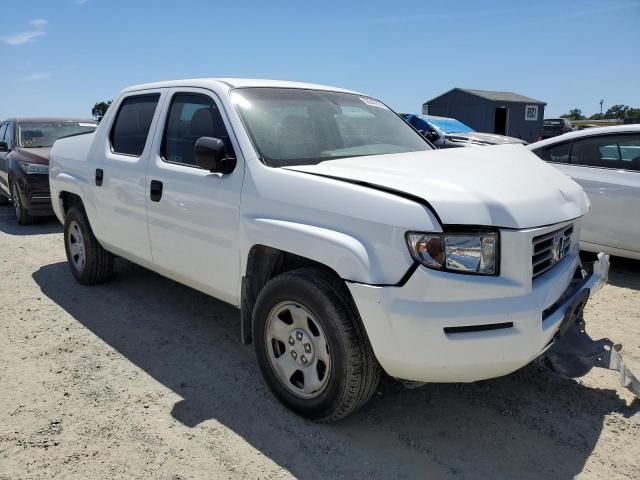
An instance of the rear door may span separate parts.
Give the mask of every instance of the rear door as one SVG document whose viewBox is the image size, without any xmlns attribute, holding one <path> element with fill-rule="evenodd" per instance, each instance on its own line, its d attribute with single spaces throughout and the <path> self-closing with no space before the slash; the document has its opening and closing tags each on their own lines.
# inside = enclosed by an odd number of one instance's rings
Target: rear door
<svg viewBox="0 0 640 480">
<path fill-rule="evenodd" d="M 176 280 L 234 304 L 238 303 L 238 287 L 240 282 L 239 233 L 240 218 L 239 213 L 241 189 L 245 164 L 237 155 L 239 151 L 220 101 L 211 91 L 194 88 L 175 88 L 169 93 L 152 151 L 146 177 L 149 233 L 155 269 Z M 214 137 L 223 140 L 228 155 L 237 157 L 237 165 L 232 173 L 223 175 L 199 168 L 195 163 L 194 152 L 195 142 L 202 137 Z"/>
<path fill-rule="evenodd" d="M 97 236 L 109 250 L 144 265 L 151 263 L 151 250 L 147 225 L 145 172 L 160 110 L 159 106 L 163 98 L 163 89 L 132 93 L 122 98 L 118 104 L 111 107 L 115 109 L 114 120 L 109 127 L 101 132 L 98 142 L 97 151 L 93 151 L 95 171 L 89 173 L 93 176 L 89 180 L 94 186 L 96 210 L 97 214 L 94 219 L 99 225 L 100 230 Z"/>
<path fill-rule="evenodd" d="M 608 247 L 636 252 L 640 252 L 640 133 L 630 134 L 603 135 L 573 140 L 569 154 L 568 143 L 555 146 L 547 154 L 548 160 L 565 163 L 558 167 L 577 181 L 586 191 L 591 202 L 591 210 L 585 218 L 582 228 L 581 240 L 594 245 Z"/>
</svg>

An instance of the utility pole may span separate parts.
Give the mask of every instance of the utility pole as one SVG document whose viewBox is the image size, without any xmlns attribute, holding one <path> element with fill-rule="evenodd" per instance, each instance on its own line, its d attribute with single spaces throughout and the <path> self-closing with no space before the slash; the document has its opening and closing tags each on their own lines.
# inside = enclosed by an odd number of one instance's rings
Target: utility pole
<svg viewBox="0 0 640 480">
<path fill-rule="evenodd" d="M 600 105 L 600 116 L 602 116 L 603 104 L 604 100 L 602 98 L 599 103 Z"/>
</svg>

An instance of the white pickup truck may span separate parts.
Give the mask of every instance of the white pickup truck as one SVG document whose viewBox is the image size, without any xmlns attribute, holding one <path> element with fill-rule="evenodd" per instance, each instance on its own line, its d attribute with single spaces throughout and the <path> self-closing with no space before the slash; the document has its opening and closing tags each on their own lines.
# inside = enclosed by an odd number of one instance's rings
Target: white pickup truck
<svg viewBox="0 0 640 480">
<path fill-rule="evenodd" d="M 583 330 L 582 309 L 590 294 L 606 281 L 609 258 L 601 253 L 593 264 L 581 266 L 578 248 L 579 221 L 588 209 L 588 199 L 578 185 L 520 145 L 439 151 L 383 103 L 367 95 L 331 87 L 279 81 L 235 79 L 199 79 L 148 84 L 125 89 L 110 108 L 96 132 L 57 141 L 51 153 L 50 180 L 54 211 L 64 226 L 64 239 L 70 269 L 81 284 L 95 284 L 109 279 L 117 255 L 241 308 L 241 340 L 253 343 L 260 368 L 269 387 L 284 404 L 301 415 L 319 421 L 337 420 L 363 405 L 374 394 L 381 372 L 412 382 L 466 382 L 506 375 L 546 353 L 545 362 L 558 372 L 571 376 L 583 374 L 584 361 L 621 370 L 627 385 L 637 389 L 637 380 L 627 371 L 611 341 L 592 342 Z"/>
</svg>

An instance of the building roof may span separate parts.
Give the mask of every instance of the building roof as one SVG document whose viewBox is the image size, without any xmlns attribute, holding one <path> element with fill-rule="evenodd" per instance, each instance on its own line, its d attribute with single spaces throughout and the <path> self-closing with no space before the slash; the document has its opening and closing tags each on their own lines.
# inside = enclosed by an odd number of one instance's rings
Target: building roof
<svg viewBox="0 0 640 480">
<path fill-rule="evenodd" d="M 492 101 L 518 103 L 541 104 L 546 105 L 546 102 L 538 100 L 511 92 L 505 92 L 470 89 L 456 87 L 452 89 L 424 103 L 424 104 L 428 104 L 456 90 L 461 91 L 476 96 Z"/>
</svg>

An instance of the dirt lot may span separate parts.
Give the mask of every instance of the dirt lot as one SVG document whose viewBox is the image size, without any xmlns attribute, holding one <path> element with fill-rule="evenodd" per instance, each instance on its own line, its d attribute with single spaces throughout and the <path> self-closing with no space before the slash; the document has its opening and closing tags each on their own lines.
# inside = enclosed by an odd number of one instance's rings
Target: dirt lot
<svg viewBox="0 0 640 480">
<path fill-rule="evenodd" d="M 30 227 L 18 227 L 6 207 L 0 207 L 0 479 L 63 478 L 147 478 L 172 480 L 210 478 L 570 478 L 640 478 L 640 403 L 618 386 L 615 373 L 598 370 L 578 382 L 558 378 L 534 365 L 503 378 L 471 384 L 432 385 L 411 391 L 386 378 L 377 395 L 364 410 L 335 425 L 315 425 L 292 415 L 271 397 L 256 368 L 252 349 L 239 344 L 238 313 L 234 308 L 119 259 L 114 280 L 105 286 L 82 287 L 74 281 L 66 266 L 60 226 L 54 220 Z M 628 362 L 640 373 L 640 263 L 616 260 L 610 282 L 589 305 L 587 318 L 591 334 L 623 341 Z"/>
</svg>

